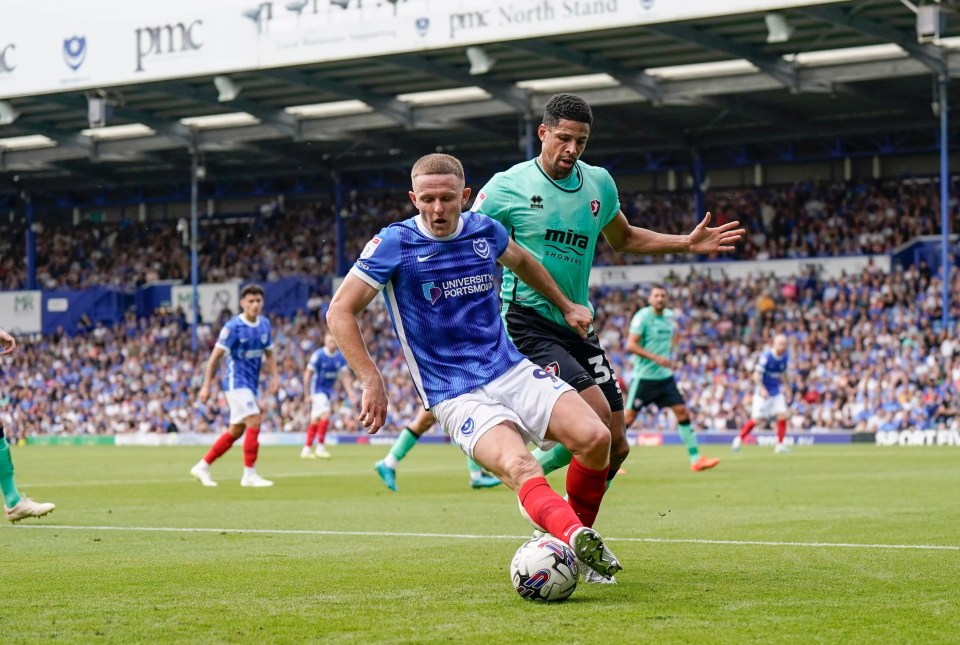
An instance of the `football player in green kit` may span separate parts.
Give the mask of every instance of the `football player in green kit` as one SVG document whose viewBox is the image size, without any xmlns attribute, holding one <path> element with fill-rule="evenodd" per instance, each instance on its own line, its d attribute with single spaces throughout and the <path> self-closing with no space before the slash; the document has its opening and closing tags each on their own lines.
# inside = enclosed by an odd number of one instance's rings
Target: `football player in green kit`
<svg viewBox="0 0 960 645">
<path fill-rule="evenodd" d="M 653 285 L 650 289 L 647 307 L 643 307 L 634 314 L 629 327 L 626 350 L 634 355 L 633 374 L 626 402 L 625 422 L 628 429 L 642 408 L 652 404 L 662 410 L 670 408 L 676 417 L 679 435 L 688 453 L 692 471 L 699 472 L 719 465 L 719 459 L 700 455 L 698 441 L 691 425 L 690 413 L 677 386 L 673 371 L 674 362 L 671 358 L 676 338 L 676 326 L 673 310 L 666 307 L 668 296 L 666 288 L 661 285 Z"/>
<path fill-rule="evenodd" d="M 569 299 L 594 310 L 588 298 L 588 279 L 600 235 L 617 252 L 639 254 L 692 253 L 707 254 L 732 251 L 745 232 L 736 221 L 711 229 L 709 212 L 689 235 L 666 235 L 631 225 L 621 211 L 616 184 L 606 170 L 580 161 L 594 123 L 591 108 L 581 97 L 566 93 L 555 95 L 547 102 L 538 134 L 543 146 L 540 155 L 495 175 L 479 192 L 472 210 L 500 221 L 517 244 L 529 252 L 545 267 Z M 614 371 L 593 330 L 585 340 L 566 326 L 559 310 L 510 272 L 505 269 L 501 289 L 502 310 L 508 333 L 522 353 L 575 388 L 611 430 L 610 480 L 615 475 L 629 452 L 625 429 L 623 397 Z M 560 446 L 550 451 L 534 451 L 546 473 L 568 465 L 572 455 Z"/>
</svg>

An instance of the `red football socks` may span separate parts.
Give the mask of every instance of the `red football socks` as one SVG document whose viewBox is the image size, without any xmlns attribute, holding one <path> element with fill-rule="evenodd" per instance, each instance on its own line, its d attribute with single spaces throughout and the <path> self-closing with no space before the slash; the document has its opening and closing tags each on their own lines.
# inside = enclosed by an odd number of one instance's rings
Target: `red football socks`
<svg viewBox="0 0 960 645">
<path fill-rule="evenodd" d="M 244 453 L 244 466 L 251 468 L 255 465 L 257 458 L 259 446 L 258 437 L 260 428 L 247 428 L 244 439 L 243 449 Z"/>
<path fill-rule="evenodd" d="M 314 441 L 316 437 L 317 431 L 317 423 L 310 423 L 307 430 L 306 440 L 305 447 L 312 447 Z"/>
<path fill-rule="evenodd" d="M 782 443 L 785 437 L 787 428 L 786 427 L 786 419 L 778 419 L 776 423 L 776 427 L 778 440 L 778 443 Z"/>
<path fill-rule="evenodd" d="M 567 496 L 569 504 L 584 525 L 588 527 L 593 527 L 605 491 L 609 466 L 598 470 L 583 465 L 575 456 L 571 461 L 567 471 L 566 486 Z"/>
<path fill-rule="evenodd" d="M 223 433 L 216 441 L 210 449 L 204 459 L 208 465 L 211 464 L 229 450 L 237 438 L 233 437 L 229 431 Z"/>
<path fill-rule="evenodd" d="M 552 535 L 569 544 L 570 536 L 583 525 L 569 504 L 550 487 L 544 476 L 531 478 L 522 485 L 518 494 L 521 504 L 533 521 Z"/>
<path fill-rule="evenodd" d="M 740 439 L 744 439 L 753 429 L 756 425 L 755 421 L 751 418 L 742 428 L 740 432 Z"/>
<path fill-rule="evenodd" d="M 317 422 L 317 440 L 318 444 L 322 446 L 325 442 L 325 438 L 329 425 L 329 418 L 327 418 Z"/>
</svg>

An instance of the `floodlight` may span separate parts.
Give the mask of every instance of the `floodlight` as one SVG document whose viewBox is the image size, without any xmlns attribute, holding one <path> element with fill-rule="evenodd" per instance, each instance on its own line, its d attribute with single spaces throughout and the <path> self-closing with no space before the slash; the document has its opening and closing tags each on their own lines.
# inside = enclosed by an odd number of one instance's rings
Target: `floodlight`
<svg viewBox="0 0 960 645">
<path fill-rule="evenodd" d="M 487 54 L 481 47 L 475 46 L 471 46 L 466 49 L 466 55 L 470 65 L 469 74 L 474 75 L 479 75 L 486 74 L 494 65 L 496 61 Z"/>
</svg>

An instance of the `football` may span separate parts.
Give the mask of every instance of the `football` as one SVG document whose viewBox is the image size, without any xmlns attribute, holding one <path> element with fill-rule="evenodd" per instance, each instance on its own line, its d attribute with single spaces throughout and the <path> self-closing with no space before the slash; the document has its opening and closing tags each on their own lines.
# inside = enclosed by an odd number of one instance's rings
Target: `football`
<svg viewBox="0 0 960 645">
<path fill-rule="evenodd" d="M 569 597 L 576 589 L 578 574 L 578 562 L 572 549 L 561 541 L 550 535 L 530 539 L 519 547 L 514 556 L 510 568 L 511 582 L 519 595 L 523 598 L 532 601 L 562 601 Z"/>
</svg>

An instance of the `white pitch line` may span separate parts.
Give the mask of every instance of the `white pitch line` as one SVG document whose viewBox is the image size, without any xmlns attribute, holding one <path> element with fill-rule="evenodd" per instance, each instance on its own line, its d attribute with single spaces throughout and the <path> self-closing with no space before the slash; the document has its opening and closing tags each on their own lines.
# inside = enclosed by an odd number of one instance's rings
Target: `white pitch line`
<svg viewBox="0 0 960 645">
<path fill-rule="evenodd" d="M 59 482 L 51 482 L 17 483 L 19 487 L 24 489 L 86 487 L 103 486 L 125 486 L 167 484 L 188 483 L 196 485 L 196 480 L 186 471 L 186 476 L 173 478 L 142 480 L 102 480 Z M 329 470 L 319 465 L 318 470 L 272 473 L 265 475 L 269 480 L 290 478 L 355 476 L 359 473 L 355 470 Z M 429 474 L 460 472 L 462 467 L 458 468 L 450 466 L 438 468 L 406 468 L 401 472 L 410 474 L 425 473 Z M 224 473 L 218 475 L 217 480 L 221 482 L 239 482 L 239 478 L 236 474 L 230 475 Z M 374 481 L 379 481 L 376 477 L 375 472 L 372 468 L 369 472 Z"/>
<path fill-rule="evenodd" d="M 440 538 L 460 540 L 507 539 L 511 540 L 529 538 L 529 535 L 465 534 L 397 532 L 347 531 L 296 529 L 241 529 L 198 527 L 132 527 L 110 526 L 85 526 L 34 524 L 21 525 L 14 530 L 24 529 L 121 531 L 140 532 L 243 534 L 306 535 L 339 536 Z M 605 539 L 611 542 L 661 543 L 670 544 L 693 544 L 727 546 L 761 546 L 784 547 L 906 550 L 960 551 L 960 545 L 932 545 L 806 542 L 739 540 L 719 540 L 701 539 L 609 537 Z"/>
</svg>

